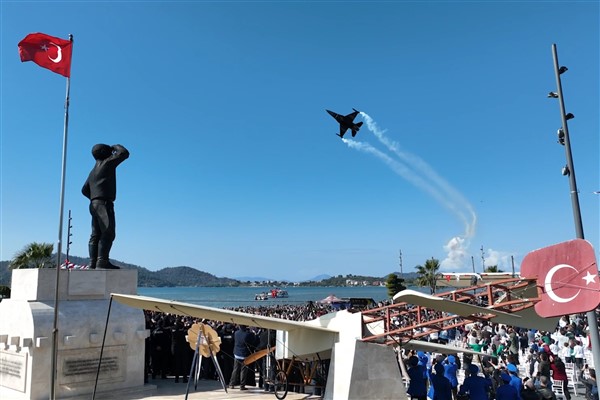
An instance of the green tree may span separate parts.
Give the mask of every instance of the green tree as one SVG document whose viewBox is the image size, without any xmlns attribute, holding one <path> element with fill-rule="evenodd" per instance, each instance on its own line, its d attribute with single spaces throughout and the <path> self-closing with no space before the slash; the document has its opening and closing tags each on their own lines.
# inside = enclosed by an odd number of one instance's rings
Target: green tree
<svg viewBox="0 0 600 400">
<path fill-rule="evenodd" d="M 48 243 L 38 243 L 34 242 L 29 244 L 23 249 L 15 255 L 9 266 L 12 269 L 35 268 L 51 268 L 55 267 L 54 263 L 51 260 L 53 248 L 53 245 Z"/>
<path fill-rule="evenodd" d="M 0 299 L 5 298 L 10 298 L 11 291 L 9 287 L 8 286 L 0 285 Z"/>
<path fill-rule="evenodd" d="M 406 286 L 404 286 L 404 279 L 398 277 L 396 274 L 393 273 L 388 275 L 386 282 L 386 286 L 388 294 L 388 297 L 391 298 L 399 292 L 406 289 Z"/>
<path fill-rule="evenodd" d="M 437 279 L 442 275 L 439 273 L 440 265 L 439 260 L 432 257 L 431 259 L 427 260 L 423 266 L 419 265 L 415 267 L 417 271 L 418 277 L 416 280 L 417 285 L 422 287 L 426 286 L 430 288 L 430 293 L 435 294 L 437 286 Z"/>
<path fill-rule="evenodd" d="M 503 270 L 499 269 L 497 265 L 493 265 L 485 268 L 484 272 L 489 273 L 494 273 L 499 272 L 497 273 L 504 272 Z"/>
</svg>

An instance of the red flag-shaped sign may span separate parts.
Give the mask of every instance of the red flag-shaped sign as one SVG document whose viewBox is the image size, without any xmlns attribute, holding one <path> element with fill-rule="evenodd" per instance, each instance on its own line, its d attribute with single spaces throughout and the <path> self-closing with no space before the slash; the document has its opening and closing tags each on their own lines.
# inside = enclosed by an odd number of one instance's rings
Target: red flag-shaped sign
<svg viewBox="0 0 600 400">
<path fill-rule="evenodd" d="M 537 278 L 542 300 L 535 305 L 536 312 L 543 317 L 551 317 L 591 311 L 600 304 L 600 279 L 598 275 L 598 269 L 593 248 L 590 243 L 581 238 L 547 247 L 531 252 L 523 259 L 520 276 L 527 278 Z"/>
<path fill-rule="evenodd" d="M 66 77 L 70 77 L 72 46 L 72 41 L 58 38 L 41 33 L 33 33 L 26 36 L 18 45 L 20 57 L 22 62 L 28 61 L 32 61 L 41 66 Z"/>
</svg>

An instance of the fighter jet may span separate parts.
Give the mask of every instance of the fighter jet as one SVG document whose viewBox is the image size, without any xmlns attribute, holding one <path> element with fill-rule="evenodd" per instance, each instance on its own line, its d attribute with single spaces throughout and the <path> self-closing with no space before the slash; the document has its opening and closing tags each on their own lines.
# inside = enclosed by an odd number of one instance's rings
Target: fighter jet
<svg viewBox="0 0 600 400">
<path fill-rule="evenodd" d="M 340 124 L 340 134 L 336 134 L 342 138 L 348 129 L 351 129 L 353 138 L 356 135 L 363 123 L 364 122 L 359 122 L 355 124 L 353 121 L 360 111 L 353 108 L 354 112 L 350 114 L 344 116 L 336 113 L 329 110 L 325 110 Z"/>
</svg>

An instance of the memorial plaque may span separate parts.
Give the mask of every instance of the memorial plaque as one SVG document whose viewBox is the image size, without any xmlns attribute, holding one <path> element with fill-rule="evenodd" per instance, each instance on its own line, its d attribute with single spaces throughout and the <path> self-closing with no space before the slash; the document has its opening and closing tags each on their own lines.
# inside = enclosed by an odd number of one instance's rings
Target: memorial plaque
<svg viewBox="0 0 600 400">
<path fill-rule="evenodd" d="M 27 375 L 27 365 L 28 355 L 2 351 L 0 351 L 0 385 L 11 389 L 19 391 L 24 393 L 26 389 L 25 387 Z"/>
<path fill-rule="evenodd" d="M 61 385 L 67 385 L 75 383 L 94 382 L 98 369 L 98 363 L 100 355 L 100 348 L 92 348 L 90 349 L 78 349 L 61 351 L 59 354 L 59 380 Z M 125 380 L 126 368 L 126 344 L 119 346 L 115 346 L 105 347 L 102 356 L 102 362 L 100 368 L 99 381 L 121 381 Z"/>
</svg>

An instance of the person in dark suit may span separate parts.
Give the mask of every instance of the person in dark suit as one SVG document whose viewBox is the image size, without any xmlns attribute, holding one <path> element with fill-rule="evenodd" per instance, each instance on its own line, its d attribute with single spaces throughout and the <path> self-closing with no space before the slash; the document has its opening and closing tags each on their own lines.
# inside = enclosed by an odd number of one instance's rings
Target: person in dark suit
<svg viewBox="0 0 600 400">
<path fill-rule="evenodd" d="M 234 328 L 232 324 L 227 323 L 218 327 L 217 332 L 221 340 L 220 350 L 217 354 L 217 357 L 223 376 L 225 382 L 230 382 L 232 374 L 234 362 L 233 350 L 234 346 L 234 340 L 233 336 L 234 332 Z"/>
<path fill-rule="evenodd" d="M 179 383 L 179 376 L 183 377 L 183 383 L 188 383 L 188 378 L 189 367 L 188 358 L 189 350 L 191 349 L 189 344 L 186 340 L 186 335 L 188 330 L 184 328 L 184 322 L 179 318 L 171 328 L 171 359 L 173 363 L 172 368 L 173 375 L 175 376 L 175 383 Z"/>
</svg>

